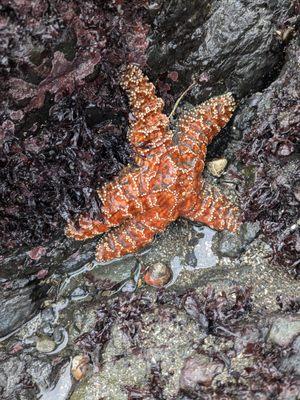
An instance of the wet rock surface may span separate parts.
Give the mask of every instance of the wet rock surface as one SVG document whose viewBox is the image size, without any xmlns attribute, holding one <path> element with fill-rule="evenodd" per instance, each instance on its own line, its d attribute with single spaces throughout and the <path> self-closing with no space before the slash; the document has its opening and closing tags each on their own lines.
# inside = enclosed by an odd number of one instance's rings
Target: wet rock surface
<svg viewBox="0 0 300 400">
<path fill-rule="evenodd" d="M 49 399 L 61 386 L 67 387 L 64 399 L 97 399 L 101 396 L 108 399 L 126 399 L 137 394 L 145 398 L 156 399 L 162 396 L 168 400 L 201 393 L 208 396 L 214 393 L 217 397 L 221 386 L 230 398 L 242 390 L 248 393 L 253 381 L 257 381 L 257 388 L 265 377 L 265 369 L 253 371 L 252 366 L 257 364 L 262 368 L 273 369 L 289 387 L 297 387 L 291 376 L 291 368 L 297 369 L 297 333 L 294 329 L 284 348 L 279 342 L 287 337 L 290 321 L 296 321 L 297 302 L 289 304 L 288 300 L 281 301 L 287 314 L 277 311 L 271 319 L 267 317 L 269 312 L 278 309 L 274 288 L 269 294 L 262 291 L 261 286 L 254 290 L 254 296 L 248 291 L 234 289 L 237 283 L 245 284 L 244 279 L 239 280 L 241 265 L 235 266 L 236 276 L 235 281 L 230 280 L 233 268 L 232 263 L 228 263 L 229 271 L 224 264 L 221 270 L 182 270 L 175 283 L 163 292 L 148 287 L 142 288 L 131 294 L 122 293 L 110 294 L 105 285 L 92 279 L 93 270 L 71 275 L 68 279 L 58 278 L 56 294 L 46 299 L 43 310 L 1 345 L 2 366 L 5 370 L 0 385 L 4 399 L 17 399 L 21 392 L 25 399 L 38 398 L 38 393 L 44 393 L 42 398 Z M 64 365 L 79 354 L 87 361 L 88 374 L 76 385 L 70 385 L 70 366 L 67 371 Z M 68 294 L 73 293 L 75 288 L 84 286 L 91 295 L 86 298 L 70 300 Z M 46 337 L 56 347 L 51 353 L 36 348 L 37 342 Z M 270 334 L 277 321 L 281 321 L 283 327 L 277 341 L 270 341 Z M 254 246 L 254 263 L 260 263 L 266 258 L 263 253 L 259 259 L 257 249 Z M 285 299 L 289 288 L 281 286 L 276 292 Z M 275 385 L 272 389 L 274 395 L 288 388 Z M 248 258 L 248 268 L 253 266 L 248 249 L 242 257 Z M 216 289 L 202 291 L 209 281 Z M 233 385 L 238 374 L 243 376 L 242 383 Z M 190 363 L 197 363 L 196 372 L 191 372 Z M 153 252 L 143 255 L 149 261 L 154 256 Z M 171 231 L 169 238 L 172 245 L 174 236 Z M 95 291 L 95 286 L 104 288 L 99 292 Z M 263 394 L 267 389 L 261 386 L 259 390 Z M 166 238 L 160 238 L 165 240 L 162 246 L 166 249 Z M 100 266 L 95 276 L 102 272 Z M 158 240 L 157 247 L 159 257 L 160 249 Z M 44 372 L 38 376 L 39 368 Z M 20 377 L 17 381 L 15 373 Z M 273 380 L 271 374 L 268 379 Z M 130 276 L 130 264 L 128 270 Z"/>
<path fill-rule="evenodd" d="M 36 285 L 27 286 L 25 280 L 17 282 L 12 285 L 9 282 L 6 290 L 5 288 L 5 284 L 2 285 L 2 289 L 0 295 L 1 310 L 0 325 L 0 337 L 3 337 L 9 334 L 24 324 L 34 313 L 38 308 L 39 303 L 34 300 L 34 292 L 36 288 Z M 8 287 L 10 286 L 15 286 L 10 288 Z"/>
<path fill-rule="evenodd" d="M 237 257 L 244 251 L 245 251 L 248 246 L 255 238 L 258 235 L 260 228 L 258 223 L 254 224 L 246 223 L 241 226 L 239 234 L 233 234 L 229 232 L 224 231 L 219 234 L 216 241 L 216 252 L 222 256 L 227 257 L 233 257 L 231 258 Z"/>
<path fill-rule="evenodd" d="M 259 0 L 251 1 L 229 0 L 220 2 L 216 1 L 196 0 L 188 4 L 180 0 L 173 2 L 157 2 L 159 9 L 158 14 L 154 20 L 155 32 L 152 37 L 153 43 L 150 47 L 149 63 L 153 70 L 161 74 L 167 71 L 175 71 L 179 73 L 179 85 L 186 85 L 190 83 L 192 75 L 198 76 L 204 72 L 211 77 L 212 83 L 209 88 L 199 91 L 195 88 L 192 92 L 193 98 L 199 102 L 208 91 L 211 95 L 212 87 L 215 94 L 230 89 L 240 98 L 263 88 L 270 78 L 270 71 L 276 72 L 282 61 L 281 43 L 280 38 L 275 36 L 276 26 L 280 26 L 288 17 L 291 12 L 289 0 L 281 1 L 267 2 Z"/>
<path fill-rule="evenodd" d="M 154 369 L 164 377 L 164 393 L 176 394 L 178 390 L 178 376 L 185 356 L 189 354 L 199 341 L 201 336 L 196 323 L 186 318 L 184 313 L 179 313 L 175 308 L 168 306 L 160 308 L 150 306 L 150 312 L 134 317 L 129 317 L 129 321 L 124 321 L 122 317 L 116 321 L 112 328 L 109 341 L 102 354 L 100 371 L 72 395 L 71 399 L 87 398 L 91 395 L 90 390 L 91 386 L 95 386 L 95 382 L 103 382 L 94 389 L 90 398 L 95 399 L 100 397 L 126 399 L 130 391 L 139 390 L 144 387 L 145 392 L 147 391 L 148 381 Z M 144 305 L 148 299 L 138 296 L 139 301 Z M 83 338 L 83 345 L 87 339 Z M 128 308 L 131 304 L 127 303 Z"/>
</svg>

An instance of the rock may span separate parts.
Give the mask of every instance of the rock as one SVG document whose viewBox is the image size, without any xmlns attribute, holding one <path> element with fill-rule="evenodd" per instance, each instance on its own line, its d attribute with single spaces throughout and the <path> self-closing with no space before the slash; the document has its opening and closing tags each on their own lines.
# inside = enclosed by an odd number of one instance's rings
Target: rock
<svg viewBox="0 0 300 400">
<path fill-rule="evenodd" d="M 70 394 L 72 387 L 72 380 L 70 370 L 70 361 L 61 366 L 59 367 L 59 371 L 56 372 L 56 378 L 54 382 L 50 385 L 45 388 L 41 388 L 40 392 L 42 392 L 42 400 L 51 400 L 55 399 L 60 400 L 70 399 Z"/>
<path fill-rule="evenodd" d="M 243 243 L 241 237 L 236 234 L 228 232 L 229 231 L 222 231 L 224 232 L 220 232 L 217 238 L 215 250 L 216 253 L 224 257 L 229 257 L 234 258 L 239 256 L 242 252 L 244 248 Z"/>
<path fill-rule="evenodd" d="M 281 362 L 280 369 L 282 371 L 285 373 L 290 374 L 300 375 L 300 354 L 294 354 L 286 358 Z"/>
<path fill-rule="evenodd" d="M 202 0 L 195 0 L 188 3 L 181 0 L 172 1 L 172 9 L 164 6 L 165 2 L 161 1 L 154 22 L 155 32 L 151 39 L 152 44 L 149 49 L 149 65 L 158 74 L 168 71 L 175 71 L 179 73 L 178 84 L 186 88 L 191 81 L 191 76 L 205 71 L 211 78 L 213 89 L 219 93 L 228 89 L 242 97 L 250 92 L 261 90 L 266 84 L 266 77 L 281 60 L 280 41 L 274 34 L 275 23 L 290 12 L 290 0 L 277 0 L 270 2 L 264 2 L 260 0 L 247 1 L 237 0 L 214 1 Z M 197 102 L 203 99 L 203 96 L 208 97 L 202 87 L 196 86 L 191 93 Z M 211 92 L 211 86 L 207 90 Z"/>
<path fill-rule="evenodd" d="M 33 300 L 33 295 L 35 287 L 33 285 L 31 286 L 18 287 L 17 282 L 15 284 L 16 287 L 9 290 L 1 290 L 0 293 L 1 315 L 0 318 L 0 337 L 5 336 L 12 332 L 23 324 L 32 316 L 38 305 L 38 303 Z"/>
<path fill-rule="evenodd" d="M 46 266 L 48 271 L 48 276 L 51 276 L 53 272 L 59 270 L 61 274 L 62 272 L 69 273 L 78 269 L 94 259 L 94 249 L 96 240 L 85 243 L 80 243 L 71 240 L 63 236 L 58 239 L 54 239 L 47 244 L 47 253 L 37 260 L 31 259 L 28 255 L 28 250 L 23 248 L 19 251 L 7 255 L 1 259 L 0 270 L 1 277 L 10 279 L 23 278 L 27 279 L 28 276 L 39 273 L 39 269 L 44 270 Z M 26 264 L 26 268 L 22 267 Z"/>
<path fill-rule="evenodd" d="M 242 241 L 243 241 L 245 247 L 248 245 L 256 238 L 260 231 L 260 226 L 258 222 L 253 223 L 247 222 L 242 225 L 241 230 Z"/>
<path fill-rule="evenodd" d="M 282 347 L 286 347 L 290 345 L 293 341 L 300 333 L 300 315 L 292 316 L 281 317 L 275 320 L 273 323 L 269 333 L 268 340 L 275 344 L 276 344 Z"/>
<path fill-rule="evenodd" d="M 8 399 L 15 399 L 16 392 L 19 391 L 15 389 L 19 386 L 20 379 L 24 376 L 24 372 L 26 368 L 25 363 L 16 357 L 12 357 L 4 361 L 1 362 L 0 369 L 0 388 L 1 398 Z"/>
<path fill-rule="evenodd" d="M 299 236 L 297 229 L 297 221 L 299 217 L 297 194 L 297 183 L 300 179 L 300 162 L 295 145 L 299 136 L 300 115 L 298 111 L 299 99 L 299 61 L 300 50 L 299 43 L 296 39 L 291 41 L 284 51 L 285 63 L 276 80 L 266 90 L 254 94 L 241 104 L 234 120 L 235 131 L 239 133 L 242 138 L 235 152 L 239 160 L 247 165 L 246 170 L 251 168 L 251 176 L 245 176 L 245 184 L 240 188 L 243 201 L 242 207 L 248 220 L 261 222 L 262 230 L 273 252 L 272 260 L 281 266 L 288 268 L 290 273 L 294 275 L 300 274 L 300 267 L 298 263 L 299 255 L 297 251 Z"/>
<path fill-rule="evenodd" d="M 184 359 L 192 353 L 202 338 L 206 336 L 201 330 L 198 323 L 174 307 L 166 305 L 161 307 L 156 306 L 151 310 L 144 309 L 142 313 L 136 309 L 134 313 L 138 321 L 138 327 L 133 338 L 127 328 L 124 331 L 124 326 L 135 325 L 130 321 L 117 320 L 112 328 L 110 337 L 102 353 L 101 371 L 82 381 L 71 396 L 71 400 L 96 400 L 100 398 L 124 400 L 128 400 L 128 394 L 123 387 L 134 387 L 142 390 L 148 386 L 151 379 L 151 371 L 154 365 L 160 366 L 160 371 L 158 375 L 164 378 L 163 395 L 166 399 L 175 398 L 179 388 L 179 380 L 180 372 L 184 364 Z"/>
<path fill-rule="evenodd" d="M 95 324 L 97 320 L 97 311 L 93 308 L 84 304 L 79 304 L 76 308 L 72 316 L 72 322 L 70 325 L 68 335 L 69 333 L 69 341 L 71 342 L 75 341 L 78 336 L 91 330 Z"/>
<path fill-rule="evenodd" d="M 231 233 L 227 231 L 220 232 L 217 238 L 216 242 L 215 251 L 220 255 L 224 257 L 229 257 L 234 258 L 238 257 L 241 253 L 245 251 L 247 247 L 255 238 L 258 234 L 260 229 L 258 223 L 244 223 L 236 234 Z"/>
<path fill-rule="evenodd" d="M 41 336 L 40 338 L 39 336 L 36 342 L 36 348 L 39 352 L 43 353 L 47 353 L 51 352 L 55 349 L 56 345 L 55 341 L 51 339 L 47 336 Z"/>
<path fill-rule="evenodd" d="M 300 335 L 294 340 L 293 345 L 293 351 L 296 353 L 300 354 Z"/>
<path fill-rule="evenodd" d="M 115 261 L 106 265 L 100 265 L 95 267 L 89 274 L 92 279 L 96 282 L 99 280 L 107 280 L 113 283 L 111 284 L 117 283 L 130 278 L 132 268 L 134 268 L 135 260 L 129 258 Z"/>
<path fill-rule="evenodd" d="M 35 399 L 39 397 L 38 393 L 38 389 L 40 389 L 51 386 L 51 375 L 53 371 L 53 368 L 50 362 L 41 359 L 37 359 L 28 354 L 23 353 L 19 357 L 14 356 L 3 361 L 3 354 L 0 354 L 1 363 L 0 364 L 0 394 L 1 400 L 15 400 L 19 399 L 26 400 Z"/>
<path fill-rule="evenodd" d="M 211 384 L 214 377 L 219 374 L 223 371 L 223 364 L 213 361 L 209 357 L 202 355 L 195 355 L 188 358 L 185 362 L 185 364 L 181 372 L 180 381 L 180 388 L 183 390 L 193 390 L 199 385 L 208 386 Z"/>
<path fill-rule="evenodd" d="M 30 375 L 32 379 L 38 387 L 47 387 L 52 384 L 51 383 L 51 378 L 52 368 L 53 370 L 51 363 L 44 361 L 40 359 L 35 359 L 29 356 L 25 358 L 26 362 L 26 370 Z"/>
</svg>

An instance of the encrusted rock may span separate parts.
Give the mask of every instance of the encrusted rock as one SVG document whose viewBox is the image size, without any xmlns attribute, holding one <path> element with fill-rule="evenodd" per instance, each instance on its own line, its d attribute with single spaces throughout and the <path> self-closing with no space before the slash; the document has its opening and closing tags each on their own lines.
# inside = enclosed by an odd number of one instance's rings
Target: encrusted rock
<svg viewBox="0 0 300 400">
<path fill-rule="evenodd" d="M 285 317 L 281 317 L 275 320 L 273 323 L 269 333 L 269 340 L 274 343 L 282 347 L 286 347 L 291 344 L 296 337 L 300 334 L 300 316 L 287 316 Z"/>
<path fill-rule="evenodd" d="M 186 390 L 194 390 L 197 385 L 209 386 L 211 384 L 214 377 L 219 374 L 223 371 L 223 364 L 212 360 L 208 357 L 204 355 L 196 355 L 188 358 L 186 361 L 181 373 L 180 381 L 180 385 L 181 389 Z"/>
</svg>

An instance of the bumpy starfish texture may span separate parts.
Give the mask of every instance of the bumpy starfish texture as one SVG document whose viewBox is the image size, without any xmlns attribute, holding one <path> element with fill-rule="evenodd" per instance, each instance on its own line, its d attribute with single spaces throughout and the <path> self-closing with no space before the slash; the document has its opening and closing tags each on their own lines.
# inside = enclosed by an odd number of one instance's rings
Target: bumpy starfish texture
<svg viewBox="0 0 300 400">
<path fill-rule="evenodd" d="M 218 189 L 205 184 L 200 175 L 204 168 L 207 146 L 230 119 L 235 107 L 235 101 L 230 93 L 210 99 L 183 115 L 178 122 L 178 135 L 173 134 L 169 127 L 169 120 L 163 113 L 164 101 L 155 95 L 155 89 L 138 67 L 130 64 L 122 76 L 121 85 L 128 95 L 134 119 L 130 128 L 129 139 L 134 151 L 136 166 L 126 168 L 111 182 L 106 184 L 97 192 L 103 204 L 102 210 L 103 217 L 100 221 L 81 217 L 77 228 L 71 221 L 67 226 L 66 235 L 80 241 L 110 231 L 99 240 L 96 252 L 96 260 L 103 262 L 135 252 L 150 242 L 156 234 L 162 231 L 173 221 L 180 217 L 203 223 L 214 229 L 235 232 L 239 225 L 238 210 Z"/>
</svg>

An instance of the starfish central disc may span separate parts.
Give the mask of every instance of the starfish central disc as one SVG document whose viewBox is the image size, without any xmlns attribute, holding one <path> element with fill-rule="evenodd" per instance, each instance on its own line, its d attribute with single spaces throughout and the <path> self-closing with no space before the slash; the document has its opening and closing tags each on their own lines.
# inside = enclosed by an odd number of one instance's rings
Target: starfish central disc
<svg viewBox="0 0 300 400">
<path fill-rule="evenodd" d="M 169 223 L 180 217 L 203 223 L 214 229 L 234 232 L 239 227 L 238 210 L 217 188 L 207 185 L 201 177 L 206 156 L 207 146 L 231 118 L 235 105 L 234 97 L 229 93 L 211 99 L 194 108 L 179 118 L 176 142 L 169 127 L 169 120 L 163 112 L 164 101 L 156 96 L 154 86 L 137 66 L 129 65 L 121 78 L 121 86 L 127 93 L 134 118 L 128 136 L 135 155 L 135 167 L 124 169 L 121 174 L 98 190 L 98 194 L 103 204 L 102 210 L 103 216 L 102 220 L 94 220 L 82 217 L 79 220 L 79 228 L 70 222 L 66 229 L 66 235 L 77 240 L 83 240 L 107 232 L 99 241 L 96 252 L 96 260 L 103 262 L 135 252 L 150 242 L 156 234 L 164 230 Z"/>
</svg>

